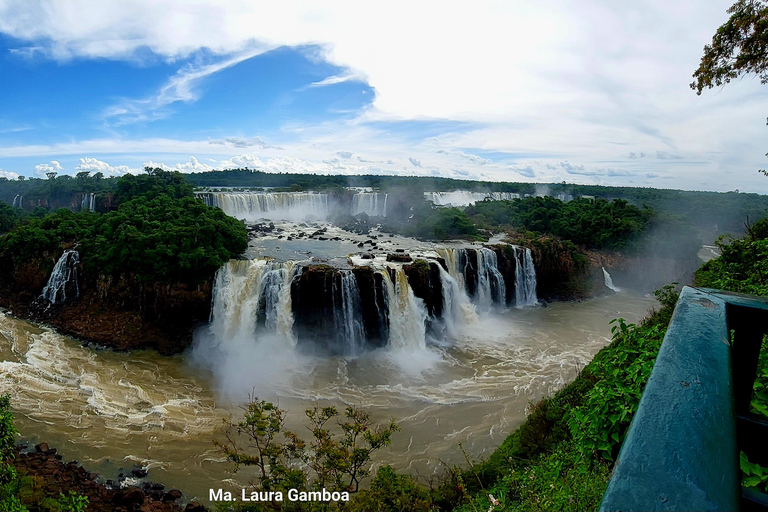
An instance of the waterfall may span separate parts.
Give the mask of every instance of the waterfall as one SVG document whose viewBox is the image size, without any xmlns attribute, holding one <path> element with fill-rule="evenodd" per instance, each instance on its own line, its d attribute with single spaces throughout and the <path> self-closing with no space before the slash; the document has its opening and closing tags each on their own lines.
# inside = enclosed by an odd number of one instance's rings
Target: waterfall
<svg viewBox="0 0 768 512">
<path fill-rule="evenodd" d="M 389 321 L 390 345 L 397 348 L 416 349 L 422 349 L 426 347 L 426 324 L 427 314 L 422 300 L 415 297 L 411 288 L 408 283 L 406 275 L 401 266 L 389 266 L 394 276 L 394 282 L 388 270 L 381 271 L 387 290 L 387 298 L 389 309 Z"/>
<path fill-rule="evenodd" d="M 536 274 L 530 249 L 514 246 L 516 267 L 515 272 L 515 306 L 519 307 L 526 306 L 535 305 L 538 301 L 536 294 L 537 281 L 536 280 Z"/>
<path fill-rule="evenodd" d="M 375 216 L 386 217 L 387 195 L 386 193 L 365 192 L 358 192 L 352 196 L 352 204 L 351 213 L 353 216 L 361 213 L 365 213 L 369 216 Z"/>
<path fill-rule="evenodd" d="M 604 278 L 604 283 L 606 287 L 613 291 L 617 293 L 621 291 L 621 289 L 615 286 L 610 275 L 607 270 L 603 267 L 601 267 L 603 272 Z"/>
<path fill-rule="evenodd" d="M 438 265 L 442 287 L 443 309 L 443 321 L 449 336 L 455 337 L 457 333 L 456 328 L 457 321 L 466 324 L 473 323 L 478 320 L 476 309 L 456 280 L 442 266 Z"/>
<path fill-rule="evenodd" d="M 20 207 L 20 203 L 21 203 L 19 194 L 16 194 L 13 200 L 13 202 L 12 206 L 15 208 Z"/>
<path fill-rule="evenodd" d="M 453 191 L 449 192 L 424 192 L 425 199 L 432 202 L 437 205 L 467 206 L 486 199 L 495 200 L 506 200 L 519 199 L 521 194 L 506 192 L 482 192 L 460 191 Z"/>
<path fill-rule="evenodd" d="M 295 345 L 295 339 L 292 332 L 293 320 L 291 305 L 290 283 L 297 271 L 294 262 L 280 263 L 267 260 L 231 260 L 216 272 L 212 294 L 210 330 L 218 340 L 225 340 L 234 338 L 255 340 L 257 331 L 262 324 L 267 331 L 276 333 L 290 345 Z"/>
<path fill-rule="evenodd" d="M 227 215 L 248 220 L 255 220 L 261 218 L 294 220 L 299 221 L 309 216 L 326 217 L 329 212 L 329 195 L 309 192 L 199 192 L 195 195 L 202 200 L 206 205 L 222 209 Z"/>
<path fill-rule="evenodd" d="M 340 270 L 340 280 L 334 279 L 332 283 L 332 295 L 334 302 L 333 312 L 338 344 L 344 348 L 344 353 L 354 355 L 362 353 L 366 339 L 364 326 L 361 314 L 362 308 L 357 283 L 353 272 L 349 270 Z"/>
<path fill-rule="evenodd" d="M 506 289 L 504 279 L 498 268 L 497 254 L 492 250 L 487 248 L 481 248 L 477 250 L 477 272 L 478 280 L 477 289 L 478 303 L 487 309 L 491 307 L 493 303 L 506 304 Z"/>
<path fill-rule="evenodd" d="M 57 262 L 54 267 L 47 283 L 42 292 L 41 296 L 53 304 L 62 303 L 67 300 L 67 293 L 69 290 L 71 298 L 73 288 L 76 297 L 79 296 L 79 292 L 77 280 L 77 265 L 79 262 L 79 253 L 75 250 L 67 250 L 62 255 Z"/>
<path fill-rule="evenodd" d="M 92 193 L 83 193 L 81 204 L 81 211 L 87 210 L 91 212 L 95 212 L 95 193 L 91 192 Z"/>
</svg>

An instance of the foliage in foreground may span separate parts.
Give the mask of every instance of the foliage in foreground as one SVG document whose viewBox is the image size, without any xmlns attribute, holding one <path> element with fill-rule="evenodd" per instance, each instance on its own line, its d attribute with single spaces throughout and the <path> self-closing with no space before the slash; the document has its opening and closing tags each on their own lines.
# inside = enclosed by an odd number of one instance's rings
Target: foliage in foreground
<svg viewBox="0 0 768 512">
<path fill-rule="evenodd" d="M 285 499 L 289 490 L 318 491 L 325 489 L 330 492 L 353 494 L 360 490 L 361 481 L 369 476 L 373 453 L 390 444 L 392 434 L 400 429 L 393 421 L 384 427 L 374 426 L 369 413 L 355 407 L 347 407 L 342 416 L 335 407 L 314 407 L 305 411 L 311 434 L 309 443 L 284 427 L 285 411 L 271 403 L 253 398 L 244 407 L 244 418 L 238 423 L 227 423 L 224 431 L 225 441 L 216 443 L 230 461 L 234 462 L 236 471 L 242 467 L 250 467 L 256 469 L 256 480 L 252 490 L 283 493 L 284 501 L 264 502 L 257 506 L 244 506 L 237 510 L 363 510 L 356 505 L 344 502 L 326 502 L 293 503 Z M 370 504 L 379 499 L 375 489 L 408 488 L 409 477 L 394 474 L 390 468 L 381 468 L 373 482 L 371 490 L 365 493 L 365 502 Z M 387 492 L 387 500 L 393 496 Z"/>
<path fill-rule="evenodd" d="M 40 493 L 38 483 L 32 478 L 18 473 L 10 461 L 15 455 L 16 436 L 18 432 L 13 422 L 13 417 L 10 407 L 10 394 L 0 395 L 0 511 L 7 512 L 26 512 L 31 509 L 47 512 L 83 512 L 88 504 L 88 498 L 71 491 L 67 494 L 60 493 L 58 497 L 49 497 Z"/>
<path fill-rule="evenodd" d="M 736 239 L 730 236 L 722 236 L 715 242 L 721 252 L 720 256 L 704 264 L 695 274 L 695 284 L 699 286 L 733 291 L 756 295 L 768 295 L 768 217 L 747 227 L 747 235 L 740 239 Z"/>
<path fill-rule="evenodd" d="M 597 510 L 608 481 L 611 469 L 638 405 L 640 397 L 651 371 L 678 296 L 671 285 L 656 293 L 663 307 L 652 314 L 640 325 L 628 324 L 622 319 L 613 320 L 613 341 L 595 357 L 574 382 L 553 396 L 536 404 L 524 424 L 509 436 L 490 458 L 463 475 L 470 488 L 470 496 L 456 511 L 488 510 L 492 505 L 495 512 L 518 510 Z M 499 503 L 493 505 L 490 495 Z M 471 473 L 478 477 L 473 481 Z"/>
</svg>

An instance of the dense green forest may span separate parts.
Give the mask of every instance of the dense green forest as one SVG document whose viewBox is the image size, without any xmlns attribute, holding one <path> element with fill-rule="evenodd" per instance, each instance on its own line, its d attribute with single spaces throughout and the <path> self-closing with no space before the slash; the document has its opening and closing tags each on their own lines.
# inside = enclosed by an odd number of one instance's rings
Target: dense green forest
<svg viewBox="0 0 768 512">
<path fill-rule="evenodd" d="M 156 169 L 146 175 L 122 177 L 116 185 L 117 209 L 104 214 L 61 209 L 43 216 L 23 216 L 15 220 L 15 227 L 0 239 L 0 259 L 10 266 L 54 254 L 65 248 L 77 247 L 81 251 L 83 268 L 94 275 L 131 275 L 143 282 L 199 282 L 209 279 L 224 262 L 244 251 L 247 245 L 246 231 L 242 223 L 225 215 L 220 209 L 208 207 L 194 197 L 182 174 Z M 0 220 L 11 215 L 5 209 L 0 211 Z"/>
<path fill-rule="evenodd" d="M 622 199 L 641 210 L 648 208 L 660 213 L 674 215 L 689 222 L 703 233 L 705 240 L 711 242 L 717 235 L 725 233 L 739 233 L 746 218 L 759 219 L 768 214 L 768 196 L 735 191 L 726 193 L 687 191 L 633 187 L 615 187 L 561 183 L 539 184 L 507 182 L 487 182 L 428 177 L 362 175 L 358 176 L 270 173 L 248 169 L 231 170 L 184 174 L 187 183 L 195 187 L 276 188 L 283 190 L 339 190 L 343 187 L 369 187 L 397 195 L 406 190 L 415 201 L 417 195 L 425 191 L 446 191 L 463 190 L 483 192 L 514 192 L 522 195 L 545 196 L 570 195 L 576 198 L 586 196 L 607 200 Z M 0 178 L 0 200 L 12 205 L 16 196 L 23 196 L 25 208 L 31 212 L 35 206 L 77 208 L 75 204 L 83 194 L 95 193 L 101 196 L 115 192 L 116 187 L 124 178 L 106 178 L 100 173 L 82 172 L 73 177 L 66 175 L 15 180 Z"/>
</svg>

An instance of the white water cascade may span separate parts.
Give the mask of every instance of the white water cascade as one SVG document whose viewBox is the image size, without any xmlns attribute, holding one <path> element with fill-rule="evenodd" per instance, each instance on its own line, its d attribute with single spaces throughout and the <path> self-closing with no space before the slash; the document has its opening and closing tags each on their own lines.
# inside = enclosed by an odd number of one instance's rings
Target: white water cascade
<svg viewBox="0 0 768 512">
<path fill-rule="evenodd" d="M 296 272 L 295 262 L 280 263 L 269 260 L 258 260 L 231 260 L 218 270 L 215 278 L 212 297 L 211 319 L 209 329 L 217 340 L 238 339 L 255 340 L 261 319 L 266 330 L 275 333 L 287 344 L 293 346 L 296 342 L 292 332 L 293 318 L 291 306 L 290 283 Z"/>
<path fill-rule="evenodd" d="M 346 347 L 346 353 L 354 356 L 363 352 L 366 340 L 364 324 L 360 315 L 361 303 L 356 280 L 352 271 L 342 270 L 340 274 L 340 284 L 335 279 L 332 283 L 332 296 L 334 300 L 333 309 L 334 324 L 336 328 L 337 338 L 340 338 L 341 345 Z M 340 297 L 340 301 L 336 304 L 336 297 Z"/>
<path fill-rule="evenodd" d="M 604 267 L 601 267 L 603 272 L 604 278 L 604 283 L 606 287 L 613 291 L 617 293 L 621 291 L 621 289 L 615 286 L 613 282 L 612 278 L 608 272 Z"/>
<path fill-rule="evenodd" d="M 329 212 L 329 194 L 305 192 L 200 192 L 195 194 L 209 206 L 221 208 L 228 215 L 239 219 L 256 220 L 261 218 L 274 219 L 284 219 L 298 221 L 304 220 L 308 217 L 325 218 Z"/>
<path fill-rule="evenodd" d="M 478 279 L 477 290 L 478 302 L 484 309 L 490 309 L 493 303 L 506 304 L 506 289 L 504 279 L 501 273 L 498 269 L 498 262 L 496 253 L 492 250 L 484 247 L 477 250 L 477 271 Z"/>
<path fill-rule="evenodd" d="M 507 285 L 498 266 L 498 255 L 491 249 L 483 247 L 476 249 L 450 248 L 437 249 L 437 254 L 444 259 L 450 275 L 456 282 L 461 290 L 465 292 L 472 289 L 471 283 L 467 283 L 467 276 L 474 271 L 477 275 L 477 279 L 473 301 L 483 309 L 489 309 L 492 303 L 506 305 Z M 520 307 L 537 305 L 538 301 L 536 291 L 537 286 L 536 273 L 530 249 L 513 245 L 515 264 L 514 295 L 514 306 Z M 469 254 L 471 250 L 475 250 L 477 263 L 475 269 Z"/>
<path fill-rule="evenodd" d="M 443 304 L 443 321 L 449 336 L 455 337 L 457 333 L 457 323 L 468 324 L 477 322 L 478 318 L 475 306 L 471 302 L 457 280 L 440 265 L 438 265 L 441 280 Z"/>
<path fill-rule="evenodd" d="M 354 216 L 365 212 L 368 216 L 375 216 L 386 217 L 387 203 L 387 193 L 367 192 L 358 192 L 352 196 L 352 201 L 351 214 Z"/>
<path fill-rule="evenodd" d="M 95 212 L 95 193 L 91 192 L 92 193 L 84 193 L 81 202 L 81 211 L 87 210 L 91 212 Z"/>
<path fill-rule="evenodd" d="M 530 249 L 515 246 L 515 259 L 516 263 L 515 280 L 515 307 L 531 306 L 538 303 L 536 292 L 537 282 L 535 269 Z"/>
<path fill-rule="evenodd" d="M 452 191 L 450 192 L 424 192 L 425 199 L 432 201 L 435 205 L 442 206 L 446 205 L 459 206 L 467 206 L 486 199 L 495 200 L 506 200 L 519 199 L 521 194 L 506 192 L 483 192 L 461 191 Z"/>
<path fill-rule="evenodd" d="M 381 271 L 387 290 L 387 301 L 389 309 L 389 320 L 390 346 L 397 348 L 413 350 L 426 348 L 426 324 L 427 314 L 422 300 L 414 296 L 413 292 L 408 282 L 407 277 L 401 266 L 391 266 L 395 276 L 394 283 L 387 270 Z"/>
<path fill-rule="evenodd" d="M 42 292 L 41 296 L 53 304 L 61 303 L 67 300 L 67 290 L 74 288 L 75 296 L 79 296 L 79 292 L 77 280 L 77 265 L 79 262 L 79 253 L 75 250 L 67 250 L 62 255 L 57 262 L 54 267 L 47 283 Z"/>
<path fill-rule="evenodd" d="M 23 208 L 23 195 L 18 194 L 14 197 L 12 206 L 15 208 Z"/>
</svg>

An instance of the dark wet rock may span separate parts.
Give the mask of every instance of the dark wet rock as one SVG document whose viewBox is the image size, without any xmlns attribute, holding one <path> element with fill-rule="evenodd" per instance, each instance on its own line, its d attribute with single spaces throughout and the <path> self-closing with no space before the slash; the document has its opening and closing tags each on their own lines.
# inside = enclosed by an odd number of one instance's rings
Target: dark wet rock
<svg viewBox="0 0 768 512">
<path fill-rule="evenodd" d="M 147 469 L 143 468 L 135 468 L 131 470 L 131 476 L 138 478 L 142 478 L 146 477 L 148 473 Z"/>
<path fill-rule="evenodd" d="M 407 254 L 393 253 L 388 253 L 386 260 L 390 262 L 403 262 L 405 263 L 413 261 L 412 257 Z"/>
<path fill-rule="evenodd" d="M 428 328 L 434 331 L 438 329 L 437 324 L 433 325 L 434 321 L 442 317 L 443 307 L 442 282 L 440 278 L 440 270 L 437 262 L 428 261 L 421 259 L 409 264 L 402 267 L 415 296 L 420 298 L 424 301 L 429 317 L 428 321 L 429 323 Z"/>
</svg>

